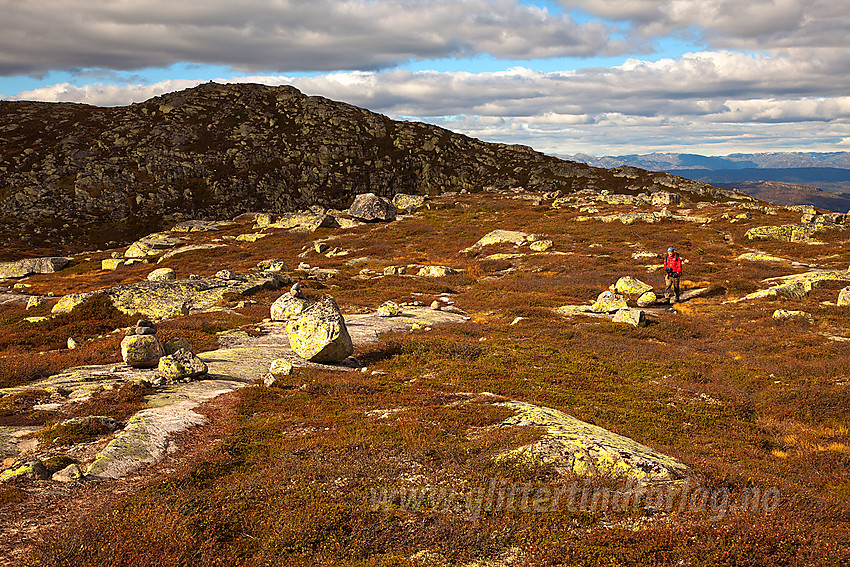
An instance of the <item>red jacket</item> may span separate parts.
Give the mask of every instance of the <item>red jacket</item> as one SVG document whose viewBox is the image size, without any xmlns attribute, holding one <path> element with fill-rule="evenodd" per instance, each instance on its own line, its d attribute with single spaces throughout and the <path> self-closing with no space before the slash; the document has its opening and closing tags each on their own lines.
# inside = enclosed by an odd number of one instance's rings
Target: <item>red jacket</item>
<svg viewBox="0 0 850 567">
<path fill-rule="evenodd" d="M 669 269 L 675 274 L 680 274 L 682 270 L 682 263 L 681 258 L 678 253 L 674 252 L 672 256 L 668 255 L 665 257 L 664 264 L 665 271 Z"/>
</svg>

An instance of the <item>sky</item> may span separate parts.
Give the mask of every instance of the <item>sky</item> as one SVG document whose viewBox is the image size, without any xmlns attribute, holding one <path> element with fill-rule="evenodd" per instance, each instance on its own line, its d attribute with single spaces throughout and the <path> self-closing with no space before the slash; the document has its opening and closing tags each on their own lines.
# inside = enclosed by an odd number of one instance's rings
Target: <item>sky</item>
<svg viewBox="0 0 850 567">
<path fill-rule="evenodd" d="M 293 85 L 304 93 L 344 101 L 398 119 L 431 123 L 487 141 L 523 144 L 551 154 L 615 155 L 678 152 L 712 155 L 786 151 L 819 152 L 850 151 L 850 0 L 241 0 L 0 0 L 0 99 L 76 102 L 105 106 L 124 105 L 210 81 Z"/>
</svg>

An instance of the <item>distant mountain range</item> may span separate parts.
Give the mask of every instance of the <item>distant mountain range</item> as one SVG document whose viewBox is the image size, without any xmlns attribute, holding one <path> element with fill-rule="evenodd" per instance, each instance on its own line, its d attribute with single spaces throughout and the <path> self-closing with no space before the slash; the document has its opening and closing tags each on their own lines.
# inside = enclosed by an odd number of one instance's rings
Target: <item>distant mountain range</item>
<svg viewBox="0 0 850 567">
<path fill-rule="evenodd" d="M 809 204 L 837 212 L 847 212 L 850 208 L 850 152 L 776 152 L 778 153 L 733 154 L 726 156 L 705 156 L 696 154 L 660 153 L 641 155 L 608 156 L 598 157 L 582 154 L 558 156 L 566 159 L 582 162 L 592 166 L 608 168 L 627 166 L 668 173 L 720 187 L 739 190 L 757 198 L 784 205 Z"/>
</svg>

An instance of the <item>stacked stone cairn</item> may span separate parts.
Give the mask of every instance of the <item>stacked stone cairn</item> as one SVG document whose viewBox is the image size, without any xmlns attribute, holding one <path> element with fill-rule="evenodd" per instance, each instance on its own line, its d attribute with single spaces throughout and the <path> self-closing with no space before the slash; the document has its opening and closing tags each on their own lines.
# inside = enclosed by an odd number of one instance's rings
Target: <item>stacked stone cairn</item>
<svg viewBox="0 0 850 567">
<path fill-rule="evenodd" d="M 208 372 L 206 364 L 199 358 L 193 354 L 191 345 L 183 339 L 177 338 L 169 339 L 164 345 L 156 335 L 157 327 L 155 323 L 149 320 L 138 320 L 135 326 L 129 329 L 121 344 L 122 358 L 127 365 L 136 368 L 157 368 L 157 375 L 152 382 L 155 386 L 166 385 L 181 381 L 187 382 L 204 375 Z"/>
</svg>

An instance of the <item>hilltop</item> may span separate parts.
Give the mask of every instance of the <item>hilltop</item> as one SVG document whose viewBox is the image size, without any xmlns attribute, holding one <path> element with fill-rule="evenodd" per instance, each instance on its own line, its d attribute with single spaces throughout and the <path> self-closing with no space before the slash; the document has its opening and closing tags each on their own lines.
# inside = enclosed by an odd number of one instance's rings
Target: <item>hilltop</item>
<svg viewBox="0 0 850 567">
<path fill-rule="evenodd" d="M 77 104 L 0 101 L 0 241 L 4 253 L 30 254 L 40 246 L 99 246 L 110 241 L 114 245 L 185 219 L 227 219 L 248 211 L 286 212 L 318 207 L 345 209 L 357 194 L 369 192 L 388 197 L 398 193 L 435 195 L 448 192 L 518 189 L 539 192 L 568 192 L 595 187 L 616 191 L 637 192 L 665 188 L 712 197 L 728 194 L 705 184 L 633 169 L 626 175 L 544 155 L 526 147 L 487 143 L 426 124 L 396 121 L 354 106 L 303 94 L 293 87 L 210 83 L 124 107 L 102 108 Z"/>
</svg>

